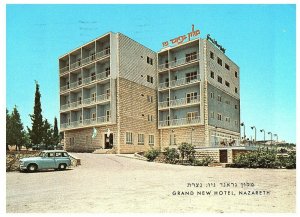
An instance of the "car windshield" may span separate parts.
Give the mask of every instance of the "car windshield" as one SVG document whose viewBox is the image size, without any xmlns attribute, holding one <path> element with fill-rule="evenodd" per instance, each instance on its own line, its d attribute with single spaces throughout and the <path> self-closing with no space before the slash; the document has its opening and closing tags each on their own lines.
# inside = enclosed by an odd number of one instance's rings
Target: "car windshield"
<svg viewBox="0 0 300 217">
<path fill-rule="evenodd" d="M 40 152 L 38 156 L 40 157 L 44 157 L 45 156 L 45 152 Z"/>
</svg>

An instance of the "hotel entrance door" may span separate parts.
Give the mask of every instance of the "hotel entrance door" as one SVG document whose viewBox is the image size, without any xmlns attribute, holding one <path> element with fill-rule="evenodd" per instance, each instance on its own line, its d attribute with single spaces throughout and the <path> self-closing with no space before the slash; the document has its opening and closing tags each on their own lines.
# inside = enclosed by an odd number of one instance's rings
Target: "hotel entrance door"
<svg viewBox="0 0 300 217">
<path fill-rule="evenodd" d="M 113 146 L 113 133 L 108 134 L 110 135 L 106 134 L 105 135 L 105 140 L 104 138 L 105 145 L 105 149 L 111 149 Z"/>
</svg>

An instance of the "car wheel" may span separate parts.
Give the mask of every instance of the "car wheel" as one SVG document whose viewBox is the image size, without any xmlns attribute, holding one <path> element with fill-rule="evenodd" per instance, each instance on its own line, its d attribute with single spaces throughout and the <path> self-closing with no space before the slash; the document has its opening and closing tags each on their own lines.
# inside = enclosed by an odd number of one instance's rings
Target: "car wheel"
<svg viewBox="0 0 300 217">
<path fill-rule="evenodd" d="M 35 172 L 37 169 L 37 165 L 35 164 L 30 164 L 27 166 L 27 170 L 30 172 Z"/>
<path fill-rule="evenodd" d="M 61 170 L 65 170 L 67 166 L 65 165 L 67 164 L 59 164 L 59 165 L 58 169 Z"/>
</svg>

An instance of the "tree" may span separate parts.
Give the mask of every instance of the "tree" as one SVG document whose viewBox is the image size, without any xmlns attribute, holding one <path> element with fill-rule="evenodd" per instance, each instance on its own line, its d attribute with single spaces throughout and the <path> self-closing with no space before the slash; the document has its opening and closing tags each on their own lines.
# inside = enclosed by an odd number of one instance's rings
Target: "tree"
<svg viewBox="0 0 300 217">
<path fill-rule="evenodd" d="M 13 145 L 12 140 L 13 137 L 12 136 L 11 121 L 11 117 L 9 113 L 8 109 L 6 109 L 6 150 L 9 151 L 9 145 Z"/>
<path fill-rule="evenodd" d="M 49 147 L 49 145 L 53 145 L 53 131 L 52 127 L 46 118 L 43 125 L 43 133 L 42 135 L 43 141 L 42 141 L 45 145 L 45 149 L 48 149 Z"/>
<path fill-rule="evenodd" d="M 56 147 L 58 145 L 59 141 L 59 134 L 57 122 L 57 118 L 55 116 L 54 120 L 54 124 L 53 135 L 53 143 Z"/>
<path fill-rule="evenodd" d="M 36 88 L 34 104 L 34 111 L 32 115 L 29 115 L 31 119 L 32 123 L 32 127 L 31 129 L 27 127 L 30 139 L 33 145 L 40 145 L 43 140 L 42 136 L 43 134 L 44 129 L 43 126 L 43 120 L 42 113 L 41 104 L 40 100 L 41 96 L 39 89 L 39 85 L 36 81 Z"/>
<path fill-rule="evenodd" d="M 7 133 L 10 135 L 10 140 L 11 144 L 16 145 L 16 151 L 17 149 L 21 150 L 21 148 L 26 142 L 26 138 L 25 133 L 22 122 L 21 123 L 20 115 L 18 111 L 16 106 L 15 106 L 10 117 L 10 126 L 9 131 L 11 132 Z"/>
</svg>

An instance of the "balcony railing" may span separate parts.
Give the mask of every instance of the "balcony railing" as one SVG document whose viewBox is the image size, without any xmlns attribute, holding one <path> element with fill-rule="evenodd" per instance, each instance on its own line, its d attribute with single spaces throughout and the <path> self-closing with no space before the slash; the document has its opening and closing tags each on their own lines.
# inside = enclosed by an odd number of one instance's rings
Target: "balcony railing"
<svg viewBox="0 0 300 217">
<path fill-rule="evenodd" d="M 196 95 L 198 96 L 187 97 L 179 99 L 174 100 L 170 100 L 170 107 L 173 107 L 186 105 L 190 104 L 199 103 L 200 101 L 200 96 Z"/>
<path fill-rule="evenodd" d="M 110 71 L 108 70 L 109 71 L 105 71 L 91 76 L 83 79 L 83 83 L 82 81 L 83 85 L 85 85 L 91 83 L 95 81 L 99 81 L 110 77 Z"/>
<path fill-rule="evenodd" d="M 164 82 L 159 84 L 158 87 L 160 89 L 162 89 L 170 87 L 173 88 L 171 87 L 176 87 L 180 86 L 194 83 L 200 81 L 200 75 L 198 74 L 194 76 L 190 76 L 176 80 L 171 80 L 171 82 Z"/>
<path fill-rule="evenodd" d="M 162 71 L 168 69 L 168 68 L 172 68 L 185 64 L 194 62 L 198 60 L 199 59 L 199 55 L 197 52 L 196 54 L 185 57 L 177 60 L 162 64 L 158 65 L 158 71 Z"/>
<path fill-rule="evenodd" d="M 64 66 L 66 67 L 60 68 L 60 74 L 64 74 L 62 73 L 69 71 L 69 66 Z"/>
<path fill-rule="evenodd" d="M 70 65 L 70 70 L 72 70 L 84 65 L 85 65 L 99 59 L 103 57 L 109 56 L 110 54 L 110 48 L 108 48 L 106 49 L 101 51 L 95 54 L 93 54 L 81 60 L 78 60 Z M 62 69 L 59 70 L 65 69 L 63 70 L 66 70 L 64 72 L 69 70 L 67 69 L 62 68 Z M 61 71 L 60 71 L 60 73 L 64 73 Z"/>
<path fill-rule="evenodd" d="M 111 117 L 110 115 L 108 116 L 101 116 L 97 118 L 93 118 L 81 120 L 75 121 L 68 123 L 64 123 L 60 124 L 60 128 L 63 129 L 69 129 L 78 127 L 94 125 L 99 124 L 107 123 L 111 122 Z"/>
<path fill-rule="evenodd" d="M 190 84 L 200 81 L 200 75 L 198 74 L 194 76 L 190 76 L 180 79 L 176 80 L 172 80 L 170 83 L 171 88 L 172 87 L 176 87 L 188 84 Z"/>
<path fill-rule="evenodd" d="M 81 61 L 80 60 L 76 61 L 76 62 L 71 64 L 70 66 L 70 70 L 75 69 L 81 66 Z"/>
<path fill-rule="evenodd" d="M 60 87 L 60 91 L 63 92 L 69 89 L 70 87 L 70 85 L 68 84 Z"/>
<path fill-rule="evenodd" d="M 170 107 L 184 106 L 186 105 L 198 103 L 200 102 L 200 96 L 196 95 L 198 96 L 187 97 L 179 99 L 172 100 L 168 101 L 159 102 L 158 104 L 158 108 L 160 109 Z"/>
<path fill-rule="evenodd" d="M 159 127 L 166 127 L 170 126 L 174 127 L 174 126 L 191 125 L 200 123 L 200 116 L 196 116 L 196 117 L 187 118 L 173 119 L 169 120 L 159 121 Z"/>
<path fill-rule="evenodd" d="M 109 100 L 110 100 L 110 94 L 108 93 L 106 94 L 104 94 L 89 98 L 84 99 L 83 102 L 84 105 L 88 105 L 97 103 L 102 102 Z"/>
</svg>

